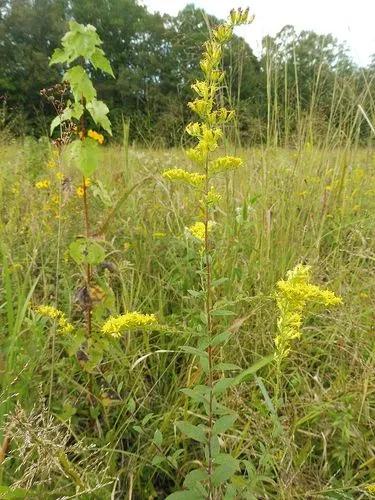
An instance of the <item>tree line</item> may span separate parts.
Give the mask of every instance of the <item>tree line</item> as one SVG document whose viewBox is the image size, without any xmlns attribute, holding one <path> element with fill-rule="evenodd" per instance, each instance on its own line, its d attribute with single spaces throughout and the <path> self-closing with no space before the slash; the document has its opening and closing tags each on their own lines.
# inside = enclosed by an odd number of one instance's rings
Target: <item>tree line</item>
<svg viewBox="0 0 375 500">
<path fill-rule="evenodd" d="M 109 104 L 116 139 L 122 136 L 124 123 L 130 122 L 131 140 L 150 145 L 174 146 L 191 116 L 186 104 L 192 97 L 191 82 L 200 75 L 199 57 L 210 26 L 218 24 L 220 20 L 189 4 L 176 16 L 153 14 L 135 0 L 0 0 L 0 72 L 1 126 L 11 128 L 14 133 L 39 136 L 48 133 L 48 124 L 54 112 L 50 103 L 40 93 L 41 89 L 52 86 L 61 79 L 61 69 L 49 66 L 49 59 L 72 18 L 81 23 L 91 23 L 96 27 L 115 74 L 115 80 L 99 72 L 95 77 L 100 97 Z M 347 47 L 331 35 L 321 35 L 311 31 L 296 32 L 293 26 L 285 26 L 276 36 L 263 38 L 261 55 L 257 57 L 243 38 L 236 35 L 227 50 L 224 62 L 226 74 L 222 99 L 228 99 L 237 112 L 235 126 L 228 132 L 242 144 L 268 142 L 278 145 L 292 143 L 301 138 L 327 138 L 339 141 L 359 135 L 362 140 L 371 134 L 370 122 L 374 113 L 374 90 L 375 60 L 366 68 L 359 68 L 350 57 Z"/>
</svg>

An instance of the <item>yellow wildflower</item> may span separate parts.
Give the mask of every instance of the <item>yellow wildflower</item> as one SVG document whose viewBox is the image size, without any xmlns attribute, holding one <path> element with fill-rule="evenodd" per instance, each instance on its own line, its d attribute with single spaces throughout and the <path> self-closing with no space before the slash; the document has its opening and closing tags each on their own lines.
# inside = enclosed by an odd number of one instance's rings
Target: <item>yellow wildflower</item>
<svg viewBox="0 0 375 500">
<path fill-rule="evenodd" d="M 216 174 L 225 171 L 233 170 L 243 166 L 243 162 L 241 158 L 238 157 L 227 156 L 221 157 L 211 162 L 209 169 L 210 174 Z"/>
<path fill-rule="evenodd" d="M 106 321 L 102 327 L 102 332 L 107 335 L 115 337 L 120 337 L 122 332 L 141 329 L 145 329 L 156 326 L 157 322 L 156 316 L 153 314 L 143 314 L 136 312 L 129 312 L 119 316 L 111 317 Z"/>
<path fill-rule="evenodd" d="M 87 135 L 91 138 L 96 141 L 100 144 L 103 144 L 104 140 L 104 139 L 103 135 L 95 131 L 91 130 L 89 130 Z"/>
<path fill-rule="evenodd" d="M 62 181 L 64 179 L 64 175 L 63 173 L 59 171 L 60 172 L 56 172 L 55 176 L 57 180 Z"/>
<path fill-rule="evenodd" d="M 320 304 L 328 307 L 342 303 L 342 299 L 338 297 L 332 292 L 328 290 L 323 290 L 318 287 L 310 283 L 311 273 L 311 267 L 298 264 L 294 269 L 288 272 L 286 280 L 282 280 L 277 283 L 276 302 L 280 313 L 277 324 L 278 328 L 278 333 L 275 339 L 276 350 L 275 357 L 279 362 L 289 354 L 291 341 L 301 336 L 301 329 L 304 309 L 308 303 Z"/>
<path fill-rule="evenodd" d="M 58 327 L 58 331 L 63 334 L 71 333 L 74 328 L 72 324 L 68 322 L 63 312 L 52 306 L 46 305 L 41 305 L 36 308 L 36 312 L 40 314 L 41 316 L 49 318 L 53 320 L 57 321 Z"/>
<path fill-rule="evenodd" d="M 205 198 L 205 200 L 208 205 L 215 205 L 220 201 L 222 197 L 220 193 L 212 186 L 211 186 Z"/>
<path fill-rule="evenodd" d="M 202 242 L 204 242 L 205 238 L 205 224 L 202 222 L 196 222 L 188 228 L 188 230 L 191 234 L 191 235 L 197 239 Z M 209 234 L 212 230 L 212 229 L 216 222 L 210 221 L 208 223 L 208 232 Z"/>
<path fill-rule="evenodd" d="M 47 166 L 47 167 L 52 169 L 56 167 L 57 165 L 56 161 L 52 159 L 48 161 Z"/>
<path fill-rule="evenodd" d="M 197 173 L 191 173 L 183 169 L 179 168 L 173 168 L 163 172 L 163 177 L 169 180 L 181 181 L 189 184 L 195 186 L 199 186 L 203 184 L 205 176 Z"/>
<path fill-rule="evenodd" d="M 81 186 L 80 186 L 76 188 L 76 193 L 78 197 L 83 197 L 84 195 L 84 188 Z"/>
<path fill-rule="evenodd" d="M 50 181 L 47 179 L 43 180 L 41 180 L 36 182 L 35 185 L 36 188 L 41 190 L 44 189 L 48 189 L 50 186 Z"/>
<path fill-rule="evenodd" d="M 366 491 L 371 494 L 374 494 L 375 496 L 375 483 L 371 484 L 370 484 L 366 486 Z"/>
</svg>

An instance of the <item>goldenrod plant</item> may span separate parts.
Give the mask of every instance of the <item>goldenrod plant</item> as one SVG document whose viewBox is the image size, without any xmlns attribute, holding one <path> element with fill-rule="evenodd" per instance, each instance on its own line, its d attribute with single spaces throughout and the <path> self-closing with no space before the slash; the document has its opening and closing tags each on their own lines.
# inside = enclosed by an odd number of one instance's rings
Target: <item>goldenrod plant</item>
<svg viewBox="0 0 375 500">
<path fill-rule="evenodd" d="M 279 313 L 277 324 L 277 334 L 275 338 L 275 357 L 277 379 L 276 383 L 275 400 L 277 407 L 279 406 L 278 400 L 280 389 L 280 380 L 282 372 L 281 364 L 288 356 L 292 347 L 293 342 L 301 337 L 303 320 L 307 313 L 306 308 L 310 305 L 318 305 L 327 307 L 331 307 L 342 303 L 342 299 L 329 290 L 325 290 L 315 285 L 311 284 L 311 267 L 303 264 L 299 264 L 289 271 L 285 280 L 277 281 L 276 302 Z"/>
<path fill-rule="evenodd" d="M 163 177 L 171 181 L 178 181 L 186 183 L 194 189 L 199 198 L 199 210 L 196 221 L 188 227 L 188 231 L 198 243 L 201 264 L 202 290 L 195 293 L 203 299 L 202 307 L 205 311 L 203 317 L 204 329 L 195 346 L 184 346 L 183 351 L 196 355 L 207 382 L 182 391 L 198 406 L 204 410 L 198 424 L 194 424 L 187 420 L 177 421 L 176 426 L 185 435 L 201 444 L 204 451 L 199 468 L 195 468 L 186 475 L 184 483 L 185 490 L 169 495 L 170 500 L 183 498 L 212 500 L 222 497 L 225 493 L 225 498 L 235 498 L 237 491 L 236 483 L 232 480 L 239 471 L 241 462 L 225 451 L 220 436 L 231 430 L 237 418 L 236 413 L 225 407 L 221 400 L 230 386 L 234 384 L 235 378 L 220 376 L 228 367 L 218 362 L 217 350 L 227 342 L 230 336 L 230 332 L 220 331 L 220 325 L 214 320 L 228 312 L 213 302 L 213 288 L 218 284 L 214 277 L 215 243 L 214 233 L 216 224 L 213 214 L 222 196 L 213 185 L 214 178 L 221 173 L 240 168 L 243 164 L 242 159 L 234 156 L 220 156 L 219 148 L 225 126 L 234 118 L 234 111 L 220 105 L 219 98 L 225 75 L 222 69 L 223 49 L 232 38 L 234 28 L 251 22 L 252 18 L 249 14 L 249 9 L 232 10 L 226 22 L 213 29 L 209 40 L 205 43 L 203 56 L 200 62 L 203 78 L 193 84 L 192 88 L 197 96 L 195 100 L 189 103 L 189 107 L 198 117 L 198 121 L 189 124 L 185 130 L 197 144 L 185 152 L 197 170 L 190 172 L 180 168 L 174 168 L 164 171 Z"/>
</svg>

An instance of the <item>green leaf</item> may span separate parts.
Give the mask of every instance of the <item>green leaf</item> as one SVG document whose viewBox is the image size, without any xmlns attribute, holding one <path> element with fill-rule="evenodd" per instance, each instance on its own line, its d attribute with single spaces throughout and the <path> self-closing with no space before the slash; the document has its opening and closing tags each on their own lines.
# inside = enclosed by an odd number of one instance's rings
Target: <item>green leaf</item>
<svg viewBox="0 0 375 500">
<path fill-rule="evenodd" d="M 212 281 L 211 285 L 214 287 L 219 286 L 223 284 L 229 280 L 230 279 L 226 277 L 222 277 Z"/>
<path fill-rule="evenodd" d="M 96 98 L 97 93 L 92 83 L 90 78 L 82 66 L 76 65 L 65 72 L 63 79 L 69 82 L 75 101 L 81 101 L 83 97 L 88 103 Z"/>
<path fill-rule="evenodd" d="M 0 499 L 9 500 L 19 500 L 28 498 L 33 493 L 29 490 L 18 488 L 14 488 L 14 489 L 7 486 L 2 486 L 1 484 L 0 489 Z"/>
<path fill-rule="evenodd" d="M 183 486 L 197 493 L 203 495 L 206 499 L 207 495 L 207 491 L 201 483 L 202 482 L 208 479 L 208 474 L 206 470 L 201 469 L 197 469 L 192 471 L 187 474 L 184 480 Z"/>
<path fill-rule="evenodd" d="M 234 384 L 235 379 L 231 378 L 220 378 L 215 384 L 213 388 L 213 394 L 218 395 L 222 393 Z"/>
<path fill-rule="evenodd" d="M 193 489 L 194 488 L 196 483 L 199 482 L 203 481 L 208 479 L 208 474 L 206 470 L 202 469 L 195 469 L 187 474 L 184 480 L 184 481 L 183 485 L 189 489 Z"/>
<path fill-rule="evenodd" d="M 205 500 L 206 497 L 199 493 L 189 490 L 185 490 L 187 491 L 179 491 L 175 492 L 168 496 L 165 500 Z"/>
<path fill-rule="evenodd" d="M 79 264 L 86 263 L 96 265 L 104 261 L 105 257 L 105 252 L 103 248 L 95 241 L 84 238 L 79 238 L 70 244 L 69 249 L 70 254 L 73 259 Z"/>
<path fill-rule="evenodd" d="M 191 346 L 182 346 L 181 349 L 184 352 L 195 355 L 201 357 L 208 357 L 208 356 L 207 352 L 193 347 Z"/>
<path fill-rule="evenodd" d="M 229 332 L 222 332 L 214 337 L 210 342 L 211 347 L 212 346 L 216 346 L 224 343 L 230 338 L 232 334 Z"/>
<path fill-rule="evenodd" d="M 64 345 L 65 348 L 69 356 L 75 356 L 76 354 L 80 349 L 85 340 L 85 332 L 84 330 L 80 328 L 74 334 L 66 336 L 63 337 Z"/>
<path fill-rule="evenodd" d="M 212 313 L 213 316 L 221 316 L 219 317 L 228 316 L 232 316 L 236 315 L 236 313 L 232 311 L 228 310 L 220 309 L 215 309 L 217 310 L 213 310 Z"/>
<path fill-rule="evenodd" d="M 96 50 L 102 43 L 95 27 L 89 24 L 85 25 L 76 22 L 73 20 L 69 22 L 69 30 L 62 39 L 62 44 L 67 57 L 66 62 L 70 62 L 79 57 L 82 57 L 88 60 L 92 57 Z"/>
<path fill-rule="evenodd" d="M 201 403 L 208 403 L 209 401 L 207 397 L 205 395 L 207 392 L 198 389 L 198 386 L 191 389 L 187 388 L 181 389 L 182 394 L 183 393 L 195 401 Z"/>
<path fill-rule="evenodd" d="M 237 464 L 230 460 L 225 463 L 223 463 L 215 468 L 212 475 L 212 482 L 214 486 L 218 486 L 229 480 L 235 473 L 238 469 L 238 464 Z"/>
<path fill-rule="evenodd" d="M 111 124 L 107 116 L 109 110 L 107 106 L 103 101 L 94 99 L 87 103 L 86 107 L 96 124 L 100 126 L 105 130 L 112 136 L 111 128 Z"/>
<path fill-rule="evenodd" d="M 224 433 L 227 430 L 232 427 L 235 421 L 236 421 L 238 417 L 235 413 L 234 415 L 223 415 L 225 416 L 219 418 L 215 423 L 213 427 L 213 433 L 216 434 Z"/>
<path fill-rule="evenodd" d="M 212 368 L 217 371 L 230 371 L 241 370 L 241 367 L 237 365 L 230 363 L 219 363 Z"/>
<path fill-rule="evenodd" d="M 77 168 L 82 172 L 84 176 L 88 177 L 94 173 L 98 166 L 99 162 L 99 156 L 100 152 L 98 144 L 95 140 L 87 137 L 84 141 L 77 140 L 70 144 L 68 151 L 68 155 Z"/>
<path fill-rule="evenodd" d="M 156 466 L 159 465 L 166 460 L 164 456 L 160 455 L 155 455 L 152 460 L 152 465 Z"/>
<path fill-rule="evenodd" d="M 56 48 L 54 51 L 49 63 L 50 66 L 56 64 L 60 63 L 64 63 L 68 61 L 69 57 L 65 50 L 60 48 Z"/>
<path fill-rule="evenodd" d="M 111 66 L 109 61 L 104 54 L 103 50 L 99 48 L 96 48 L 96 49 L 92 55 L 91 54 L 90 60 L 93 65 L 96 69 L 100 69 L 104 72 L 114 77 L 114 74 Z"/>
<path fill-rule="evenodd" d="M 206 435 L 204 429 L 200 427 L 191 424 L 187 422 L 181 421 L 177 421 L 176 424 L 177 428 L 183 433 L 187 435 L 190 438 L 194 440 L 202 443 L 206 443 L 207 441 Z"/>
<path fill-rule="evenodd" d="M 274 359 L 274 355 L 272 354 L 273 355 L 266 356 L 262 358 L 256 362 L 250 367 L 249 368 L 244 370 L 243 372 L 236 376 L 235 380 L 235 384 L 237 385 L 256 373 L 257 371 L 270 363 Z"/>
<path fill-rule="evenodd" d="M 154 434 L 153 441 L 154 444 L 160 447 L 162 444 L 163 440 L 163 436 L 160 430 L 158 429 L 156 429 Z"/>
</svg>

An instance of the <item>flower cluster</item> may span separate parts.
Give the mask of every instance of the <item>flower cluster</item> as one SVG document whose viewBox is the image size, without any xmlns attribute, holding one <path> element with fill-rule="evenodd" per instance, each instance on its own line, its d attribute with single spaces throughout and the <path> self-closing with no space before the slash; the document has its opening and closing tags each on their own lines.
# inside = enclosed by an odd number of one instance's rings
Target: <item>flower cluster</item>
<svg viewBox="0 0 375 500">
<path fill-rule="evenodd" d="M 35 187 L 40 190 L 49 189 L 51 184 L 50 181 L 51 180 L 45 179 L 43 180 L 38 181 L 35 183 Z"/>
<path fill-rule="evenodd" d="M 225 75 L 222 69 L 223 50 L 226 43 L 230 41 L 233 35 L 234 26 L 251 23 L 252 19 L 249 15 L 249 10 L 238 9 L 231 12 L 227 21 L 213 30 L 210 40 L 205 43 L 203 55 L 200 64 L 204 77 L 196 82 L 191 86 L 197 97 L 187 105 L 198 116 L 198 120 L 187 125 L 186 132 L 196 140 L 196 145 L 186 151 L 187 156 L 196 166 L 198 171 L 193 173 L 177 168 L 165 171 L 163 175 L 166 179 L 184 181 L 197 189 L 201 188 L 200 206 L 205 218 L 209 216 L 207 212 L 220 202 L 221 196 L 210 184 L 211 178 L 217 174 L 242 167 L 243 163 L 240 158 L 230 156 L 218 157 L 214 156 L 223 135 L 223 128 L 234 116 L 234 111 L 218 105 L 218 97 Z M 200 241 L 206 241 L 205 231 L 211 229 L 212 225 L 197 222 L 188 229 L 191 234 Z"/>
<path fill-rule="evenodd" d="M 188 230 L 191 235 L 198 240 L 203 243 L 205 239 L 205 224 L 202 222 L 197 222 L 192 225 L 188 227 Z M 208 233 L 210 233 L 215 224 L 213 221 L 209 221 L 207 229 L 208 229 Z"/>
<path fill-rule="evenodd" d="M 174 181 L 181 181 L 186 183 L 197 187 L 203 185 L 204 180 L 205 176 L 197 173 L 191 173 L 183 169 L 179 168 L 173 168 L 163 172 L 163 177 L 169 180 Z"/>
<path fill-rule="evenodd" d="M 76 189 L 76 195 L 80 198 L 82 198 L 84 195 L 84 186 L 86 189 L 91 185 L 91 181 L 89 178 L 85 177 L 84 180 L 84 185 L 78 186 Z"/>
<path fill-rule="evenodd" d="M 115 337 L 120 337 L 123 331 L 128 331 L 142 329 L 146 329 L 150 327 L 155 327 L 157 323 L 156 315 L 152 314 L 143 314 L 136 312 L 129 312 L 119 316 L 111 317 L 106 321 L 102 327 L 102 332 L 107 335 Z"/>
<path fill-rule="evenodd" d="M 68 322 L 63 312 L 59 310 L 52 306 L 46 305 L 41 305 L 36 308 L 36 312 L 42 316 L 53 320 L 57 321 L 58 327 L 58 331 L 63 334 L 67 334 L 72 332 L 74 328 L 72 324 Z"/>
<path fill-rule="evenodd" d="M 275 357 L 279 362 L 289 354 L 292 340 L 301 337 L 301 329 L 304 310 L 308 303 L 319 304 L 328 307 L 342 303 L 342 299 L 338 297 L 332 292 L 328 290 L 323 290 L 318 287 L 310 283 L 311 275 L 311 267 L 303 265 L 297 265 L 294 269 L 288 272 L 286 280 L 282 280 L 277 283 L 276 301 L 280 314 L 277 324 L 278 328 L 278 333 L 275 339 L 276 350 Z"/>
<path fill-rule="evenodd" d="M 89 137 L 96 141 L 100 144 L 103 144 L 104 142 L 104 136 L 101 134 L 95 131 L 91 130 L 89 130 L 87 134 L 88 136 Z"/>
</svg>

